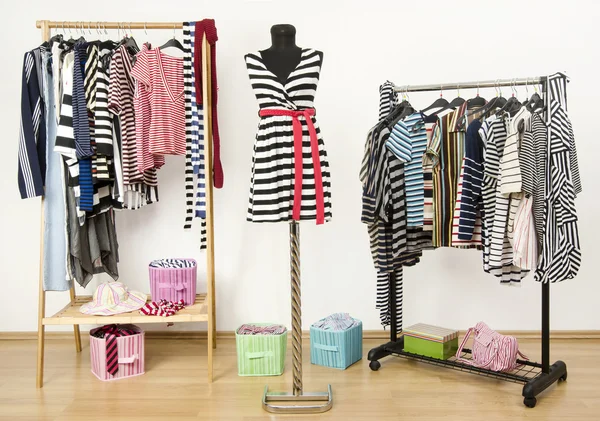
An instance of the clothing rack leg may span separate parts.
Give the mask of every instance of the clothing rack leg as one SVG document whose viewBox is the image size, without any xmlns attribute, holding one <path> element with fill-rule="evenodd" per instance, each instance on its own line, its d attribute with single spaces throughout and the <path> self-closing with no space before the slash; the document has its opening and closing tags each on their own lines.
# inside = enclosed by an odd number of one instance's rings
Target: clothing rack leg
<svg viewBox="0 0 600 421">
<path fill-rule="evenodd" d="M 36 388 L 43 388 L 44 355 L 45 335 L 45 328 L 43 321 L 45 314 L 45 295 L 43 278 L 44 270 L 44 227 L 45 223 L 44 206 L 44 198 L 42 195 L 40 206 L 40 222 L 39 267 L 39 284 L 38 307 L 38 338 L 37 361 Z M 51 31 L 47 20 L 43 20 L 40 25 L 41 33 L 43 42 L 48 41 L 51 37 Z"/>
<path fill-rule="evenodd" d="M 80 329 L 79 325 L 73 325 L 74 333 L 75 340 L 76 352 L 81 352 L 82 350 L 81 338 Z M 72 285 L 69 292 L 70 292 L 70 299 L 72 304 L 76 303 L 75 302 L 76 296 L 75 289 L 74 285 Z"/>
<path fill-rule="evenodd" d="M 549 373 L 550 349 L 550 286 L 548 282 L 542 283 L 542 333 L 541 337 L 542 347 L 541 357 L 542 371 L 544 373 Z"/>
<path fill-rule="evenodd" d="M 211 98 L 211 62 L 210 45 L 205 36 L 202 41 L 202 77 L 205 133 L 204 140 L 205 144 L 206 204 L 207 202 L 206 218 L 207 246 L 206 244 L 207 274 L 206 280 L 207 284 L 207 292 L 206 299 L 208 316 L 207 331 L 207 361 L 208 381 L 210 384 L 213 380 L 213 351 L 216 347 L 216 316 L 215 293 L 215 273 L 214 250 L 214 218 L 213 195 L 213 143 L 212 131 Z"/>
<path fill-rule="evenodd" d="M 292 330 L 292 360 L 293 378 L 292 393 L 268 393 L 268 386 L 265 387 L 262 403 L 264 409 L 269 412 L 278 413 L 320 413 L 328 411 L 333 406 L 332 390 L 329 384 L 327 392 L 319 392 L 307 393 L 303 391 L 302 376 L 302 332 L 301 309 L 300 254 L 299 223 L 291 220 L 289 228 L 290 244 L 291 302 Z M 271 402 L 290 401 L 296 403 L 289 405 L 279 405 Z M 302 404 L 306 401 L 326 401 L 322 404 Z"/>
<path fill-rule="evenodd" d="M 390 342 L 396 342 L 398 338 L 397 315 L 397 310 L 396 287 L 396 276 L 395 272 L 391 272 L 389 276 L 389 296 L 390 318 Z"/>
</svg>

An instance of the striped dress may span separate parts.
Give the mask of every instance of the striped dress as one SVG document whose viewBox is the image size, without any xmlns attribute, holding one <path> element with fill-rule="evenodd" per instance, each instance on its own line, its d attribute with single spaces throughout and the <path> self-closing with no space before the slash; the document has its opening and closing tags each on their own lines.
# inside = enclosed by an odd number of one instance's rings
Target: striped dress
<svg viewBox="0 0 600 421">
<path fill-rule="evenodd" d="M 548 77 L 549 92 L 546 99 L 548 113 L 548 136 L 545 172 L 545 195 L 543 217 L 542 251 L 538 267 L 535 274 L 535 280 L 543 282 L 558 282 L 576 277 L 581 264 L 581 250 L 578 231 L 578 219 L 575 207 L 575 197 L 582 191 L 573 131 L 571 123 L 567 113 L 566 90 L 567 78 L 559 73 Z"/>
<path fill-rule="evenodd" d="M 251 182 L 247 220 L 253 222 L 276 222 L 292 220 L 292 212 L 294 200 L 294 146 L 292 118 L 288 116 L 267 116 L 260 119 L 253 152 Z M 321 59 L 318 51 L 311 49 L 303 49 L 300 62 L 283 84 L 265 65 L 260 52 L 246 54 L 245 59 L 251 84 L 261 110 L 272 109 L 282 109 L 294 111 L 314 108 L 314 98 L 321 68 Z M 302 125 L 302 156 L 303 162 L 301 207 L 300 220 L 315 220 L 317 216 L 317 207 L 313 161 L 308 126 L 303 115 L 299 119 Z M 322 136 L 316 119 L 313 115 L 311 119 L 317 134 L 323 188 L 325 221 L 331 220 L 331 188 L 329 166 Z"/>
</svg>

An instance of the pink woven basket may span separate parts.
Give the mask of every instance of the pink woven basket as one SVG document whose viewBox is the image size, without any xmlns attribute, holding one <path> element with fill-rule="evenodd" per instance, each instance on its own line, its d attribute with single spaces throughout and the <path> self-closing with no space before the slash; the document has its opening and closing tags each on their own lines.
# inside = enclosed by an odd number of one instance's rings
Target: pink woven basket
<svg viewBox="0 0 600 421">
<path fill-rule="evenodd" d="M 100 328 L 93 329 L 90 333 L 91 372 L 101 381 L 112 381 L 144 374 L 145 366 L 144 332 L 138 327 L 134 325 L 126 325 L 130 328 L 139 331 L 139 334 L 117 337 L 118 361 L 119 366 L 117 373 L 113 375 L 107 372 L 106 359 L 106 339 L 94 337 L 91 334 Z"/>
<path fill-rule="evenodd" d="M 149 272 L 151 296 L 152 301 L 157 301 L 164 299 L 175 302 L 183 299 L 185 305 L 191 305 L 195 303 L 196 291 L 197 264 L 194 259 L 187 258 L 174 260 L 183 260 L 194 263 L 191 267 L 186 267 L 170 268 L 149 266 Z"/>
</svg>

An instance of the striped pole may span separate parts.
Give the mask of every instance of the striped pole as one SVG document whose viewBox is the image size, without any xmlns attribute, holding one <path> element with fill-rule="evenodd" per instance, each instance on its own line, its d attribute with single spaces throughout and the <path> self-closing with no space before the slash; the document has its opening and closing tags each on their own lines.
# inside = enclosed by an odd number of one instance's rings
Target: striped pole
<svg viewBox="0 0 600 421">
<path fill-rule="evenodd" d="M 295 220 L 290 223 L 290 252 L 291 274 L 291 296 L 292 318 L 292 331 L 293 375 L 293 392 L 294 396 L 301 396 L 303 392 L 302 381 L 302 341 L 301 318 L 301 296 L 300 273 L 299 225 Z"/>
</svg>

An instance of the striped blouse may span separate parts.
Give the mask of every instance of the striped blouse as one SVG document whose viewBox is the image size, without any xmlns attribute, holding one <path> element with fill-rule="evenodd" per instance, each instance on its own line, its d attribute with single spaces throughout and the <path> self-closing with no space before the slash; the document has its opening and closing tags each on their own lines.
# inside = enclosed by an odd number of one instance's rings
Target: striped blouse
<svg viewBox="0 0 600 421">
<path fill-rule="evenodd" d="M 148 141 L 150 154 L 167 155 L 185 155 L 186 151 L 185 116 L 185 106 L 183 72 L 183 59 L 165 54 L 158 47 L 146 52 L 131 71 L 131 76 L 146 87 L 150 93 L 148 102 L 150 115 L 150 126 L 148 132 Z"/>
</svg>

